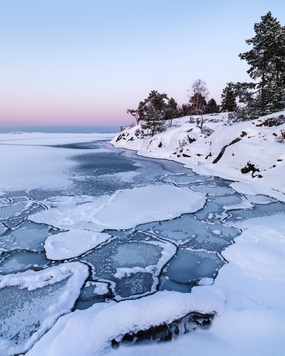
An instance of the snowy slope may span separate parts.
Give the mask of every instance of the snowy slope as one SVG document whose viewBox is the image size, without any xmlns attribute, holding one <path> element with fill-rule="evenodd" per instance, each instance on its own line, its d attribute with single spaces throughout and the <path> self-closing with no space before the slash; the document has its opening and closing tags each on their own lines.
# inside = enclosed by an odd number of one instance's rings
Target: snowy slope
<svg viewBox="0 0 285 356">
<path fill-rule="evenodd" d="M 139 125 L 127 129 L 114 137 L 112 141 L 113 146 L 137 150 L 138 154 L 144 156 L 171 159 L 179 162 L 192 169 L 197 173 L 208 175 L 216 175 L 228 179 L 248 184 L 255 192 L 267 194 L 275 197 L 285 202 L 285 187 L 284 183 L 285 163 L 285 143 L 279 142 L 285 129 L 284 111 L 263 117 L 257 120 L 234 123 L 229 120 L 227 113 L 204 115 L 203 129 L 198 128 L 195 122 L 190 123 L 189 116 L 174 120 L 172 127 L 168 127 L 166 131 L 151 137 L 140 138 L 136 136 Z M 252 171 L 242 174 L 241 169 L 247 167 L 249 163 L 259 170 L 252 175 Z M 274 122 L 279 118 L 279 122 Z"/>
</svg>

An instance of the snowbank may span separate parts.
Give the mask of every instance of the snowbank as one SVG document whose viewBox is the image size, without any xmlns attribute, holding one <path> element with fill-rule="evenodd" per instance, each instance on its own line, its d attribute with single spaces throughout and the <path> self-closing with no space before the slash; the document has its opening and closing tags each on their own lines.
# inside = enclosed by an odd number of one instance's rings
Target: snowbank
<svg viewBox="0 0 285 356">
<path fill-rule="evenodd" d="M 114 146 L 137 150 L 139 155 L 175 160 L 192 169 L 197 173 L 207 175 L 215 175 L 231 180 L 244 182 L 252 186 L 256 193 L 268 194 L 277 198 L 281 201 L 285 201 L 285 188 L 284 183 L 285 163 L 284 144 L 281 133 L 285 131 L 285 124 L 283 119 L 276 126 L 276 120 L 284 115 L 284 111 L 250 121 L 235 123 L 228 120 L 228 113 L 204 115 L 204 126 L 202 131 L 195 123 L 190 123 L 189 117 L 182 118 L 173 120 L 173 125 L 164 132 L 151 137 L 141 138 L 138 134 L 139 125 L 125 130 L 114 137 L 111 142 Z M 241 169 L 247 167 L 249 162 L 257 170 L 242 174 Z"/>
<path fill-rule="evenodd" d="M 117 304 L 113 303 L 96 304 L 87 310 L 71 314 L 62 318 L 57 322 L 52 330 L 43 337 L 27 355 L 60 356 L 68 354 L 69 356 L 90 355 L 101 355 L 111 351 L 111 340 L 119 340 L 124 335 L 128 333 L 146 329 L 154 325 L 160 325 L 164 323 L 168 323 L 185 315 L 190 312 L 195 311 L 202 313 L 210 313 L 215 312 L 221 314 L 224 308 L 224 302 L 223 297 L 217 294 L 213 294 L 205 295 L 204 293 L 190 294 L 183 294 L 176 292 L 159 292 L 154 295 L 134 301 L 124 301 Z M 137 354 L 137 348 L 135 347 L 132 352 Z M 150 355 L 155 355 L 151 351 Z"/>
</svg>

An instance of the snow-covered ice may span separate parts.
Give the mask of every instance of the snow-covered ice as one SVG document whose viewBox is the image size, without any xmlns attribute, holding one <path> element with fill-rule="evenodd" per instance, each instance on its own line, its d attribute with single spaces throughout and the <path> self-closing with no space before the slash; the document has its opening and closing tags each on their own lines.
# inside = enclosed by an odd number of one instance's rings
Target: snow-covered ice
<svg viewBox="0 0 285 356">
<path fill-rule="evenodd" d="M 64 232 L 59 233 L 54 235 L 50 235 L 45 241 L 44 247 L 46 252 L 47 258 L 51 260 L 60 260 L 69 259 L 80 255 L 96 247 L 110 238 L 111 236 L 105 233 L 99 233 L 81 229 L 83 230 L 72 230 Z"/>
<path fill-rule="evenodd" d="M 75 200 L 70 199 L 70 205 L 64 199 L 60 199 L 60 207 L 64 206 L 65 210 L 57 209 L 51 209 L 43 211 L 33 216 L 33 221 L 41 223 L 45 222 L 57 227 L 65 229 L 76 226 L 84 227 L 96 231 L 102 231 L 105 229 L 126 229 L 131 228 L 139 224 L 160 220 L 167 220 L 188 212 L 194 212 L 202 208 L 205 202 L 205 194 L 201 193 L 196 193 L 188 188 L 180 188 L 169 185 L 157 185 L 120 190 L 110 196 L 105 196 L 94 199 L 92 203 L 87 201 L 84 205 L 78 205 Z"/>
<path fill-rule="evenodd" d="M 38 272 L 32 271 L 4 276 L 0 277 L 0 293 L 1 305 L 0 312 L 1 328 L 0 351 L 1 355 L 12 355 L 22 353 L 28 350 L 46 331 L 50 329 L 58 318 L 60 316 L 70 312 L 79 294 L 82 285 L 88 274 L 87 266 L 76 262 L 46 269 Z"/>
<path fill-rule="evenodd" d="M 155 292 L 159 282 L 158 277 L 164 265 L 173 257 L 176 252 L 176 247 L 171 243 L 157 238 L 150 234 L 139 232 L 134 232 L 124 239 L 114 238 L 107 243 L 81 257 L 80 261 L 87 263 L 91 266 L 93 278 L 96 279 L 109 281 L 116 300 L 136 297 L 149 294 Z"/>
<path fill-rule="evenodd" d="M 17 250 L 22 249 L 28 249 L 32 251 L 36 251 L 39 252 L 44 250 L 43 244 L 48 235 L 50 229 L 48 225 L 42 224 L 36 224 L 30 221 L 25 221 L 19 225 L 14 229 L 10 230 L 3 236 L 1 236 L 0 243 L 0 250 L 7 251 Z"/>
<path fill-rule="evenodd" d="M 4 191 L 29 190 L 37 188 L 54 189 L 65 187 L 71 183 L 70 178 L 66 173 L 69 168 L 75 165 L 73 161 L 65 159 L 75 152 L 70 148 L 57 149 L 52 146 L 83 142 L 89 142 L 94 140 L 111 139 L 115 134 L 56 134 L 34 133 L 15 133 L 13 134 L 0 134 L 1 155 L 0 156 L 0 166 L 5 168 L 1 170 L 0 192 Z"/>
<path fill-rule="evenodd" d="M 285 351 L 285 302 L 285 240 L 284 175 L 285 171 L 283 145 L 274 139 L 285 126 L 271 127 L 259 126 L 263 119 L 229 124 L 226 114 L 206 117 L 205 124 L 215 131 L 208 137 L 187 118 L 176 119 L 172 127 L 152 138 L 138 139 L 135 134 L 136 127 L 125 130 L 120 140 L 112 135 L 100 135 L 0 134 L 0 164 L 3 169 L 0 180 L 0 224 L 1 271 L 0 282 L 2 334 L 0 350 L 4 356 L 28 351 L 27 355 L 77 356 L 102 355 L 116 356 L 145 355 L 184 355 L 191 351 L 197 355 L 262 355 L 283 355 Z M 124 337 L 178 320 L 191 312 L 212 314 L 214 318 L 209 328 L 193 330 L 168 342 L 120 344 Z M 108 158 L 104 165 L 112 164 L 112 152 L 96 141 L 112 139 L 113 145 L 138 151 L 139 155 L 175 160 L 196 171 L 182 169 L 177 173 L 170 170 L 171 162 L 157 163 L 141 160 L 137 165 L 130 151 L 120 155 L 116 167 L 110 171 L 99 170 L 99 161 L 92 165 L 93 153 L 102 163 L 105 153 Z M 241 170 L 249 161 L 257 166 L 262 177 L 252 177 L 252 173 L 242 174 Z M 228 146 L 218 163 L 213 163 L 223 148 L 238 137 L 242 138 L 236 143 Z M 143 167 L 147 167 L 147 173 L 142 173 Z M 50 259 L 57 260 L 54 267 Z M 96 169 L 100 177 L 96 179 Z"/>
</svg>

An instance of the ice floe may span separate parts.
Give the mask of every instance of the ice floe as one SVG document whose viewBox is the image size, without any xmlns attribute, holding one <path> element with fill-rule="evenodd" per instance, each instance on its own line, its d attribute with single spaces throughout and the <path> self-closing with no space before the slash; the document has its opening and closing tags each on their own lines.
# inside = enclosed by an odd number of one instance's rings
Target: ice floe
<svg viewBox="0 0 285 356">
<path fill-rule="evenodd" d="M 134 227 L 139 224 L 155 221 L 170 219 L 179 216 L 184 213 L 194 212 L 202 208 L 205 203 L 205 193 L 194 192 L 188 188 L 180 188 L 170 185 L 149 186 L 136 188 L 132 189 L 120 190 L 110 196 L 91 198 L 93 202 L 86 201 L 85 205 L 78 205 L 76 199 L 71 198 L 65 201 L 60 199 L 61 204 L 57 206 L 59 209 L 50 209 L 33 215 L 33 221 L 50 224 L 59 228 L 66 229 L 76 226 L 84 227 L 89 230 L 102 231 L 105 229 L 126 229 Z"/>
<path fill-rule="evenodd" d="M 107 240 L 112 236 L 106 233 L 101 233 L 90 231 L 85 230 L 72 230 L 64 232 L 59 233 L 54 235 L 50 235 L 45 241 L 44 247 L 46 252 L 47 258 L 51 260 L 63 260 L 72 258 L 80 255 L 96 247 Z"/>
</svg>

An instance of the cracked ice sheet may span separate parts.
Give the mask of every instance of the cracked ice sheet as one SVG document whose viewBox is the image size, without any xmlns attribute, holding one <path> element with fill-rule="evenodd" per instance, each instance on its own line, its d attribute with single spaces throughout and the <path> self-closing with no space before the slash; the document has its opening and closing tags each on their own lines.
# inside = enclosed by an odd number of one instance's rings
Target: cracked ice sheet
<svg viewBox="0 0 285 356">
<path fill-rule="evenodd" d="M 106 233 L 100 233 L 84 230 L 70 230 L 70 231 L 59 233 L 55 235 L 50 235 L 46 240 L 44 246 L 46 253 L 47 258 L 51 260 L 62 260 L 72 258 L 80 255 L 96 247 L 103 242 L 107 241 L 111 236 Z"/>
<path fill-rule="evenodd" d="M 45 204 L 52 204 L 53 208 L 47 210 L 33 215 L 32 220 L 36 222 L 45 223 L 64 229 L 69 229 L 73 227 L 86 229 L 100 232 L 106 229 L 126 229 L 134 227 L 139 224 L 155 221 L 172 219 L 184 213 L 188 213 L 195 212 L 204 206 L 206 197 L 204 193 L 194 192 L 188 188 L 179 188 L 168 185 L 156 185 L 116 191 L 113 195 L 100 197 L 96 198 L 92 197 L 85 197 L 85 201 L 81 198 L 73 198 L 63 197 L 58 199 L 46 200 Z"/>
<path fill-rule="evenodd" d="M 284 214 L 278 214 L 271 216 L 254 218 L 240 222 L 235 222 L 233 226 L 244 229 L 241 236 L 236 239 L 236 243 L 232 245 L 221 253 L 230 262 L 221 268 L 213 285 L 194 287 L 190 294 L 185 294 L 185 299 L 181 299 L 179 292 L 173 292 L 173 301 L 163 292 L 137 300 L 124 302 L 125 307 L 121 309 L 122 302 L 115 305 L 104 303 L 92 307 L 85 311 L 76 312 L 62 317 L 55 325 L 34 347 L 27 355 L 32 356 L 60 356 L 68 354 L 70 356 L 87 356 L 92 354 L 114 356 L 143 356 L 147 355 L 156 356 L 164 356 L 168 355 L 185 356 L 188 350 L 192 350 L 194 355 L 245 356 L 257 355 L 261 356 L 285 354 L 285 325 L 284 321 L 285 313 L 284 297 L 285 293 L 285 223 Z M 212 311 L 218 311 L 210 328 L 206 330 L 197 330 L 181 336 L 176 340 L 169 342 L 152 343 L 130 346 L 122 345 L 117 349 L 108 348 L 110 339 L 131 330 L 135 324 L 139 327 L 149 325 L 158 320 L 157 313 L 163 313 L 167 322 L 169 316 L 177 312 L 177 303 L 187 311 L 186 300 L 192 296 L 197 303 L 201 302 L 201 296 L 209 299 L 203 299 L 205 303 L 201 312 Z M 218 308 L 215 304 L 214 298 L 218 295 L 223 300 Z M 189 310 L 198 310 L 198 304 L 193 303 Z M 129 320 L 134 312 L 134 321 Z M 67 344 L 69 349 L 65 350 Z M 155 300 L 156 295 L 159 299 Z"/>
<path fill-rule="evenodd" d="M 159 292 L 154 295 L 132 301 L 129 300 L 118 303 L 102 303 L 94 305 L 87 310 L 77 311 L 58 320 L 53 329 L 43 336 L 43 337 L 26 356 L 58 356 L 67 355 L 71 356 L 88 355 L 102 355 L 111 351 L 111 340 L 119 338 L 129 332 L 134 332 L 147 329 L 152 326 L 171 322 L 191 312 L 196 311 L 202 313 L 209 313 L 216 312 L 218 315 L 222 313 L 224 308 L 224 298 L 217 294 L 211 294 L 207 295 L 203 293 L 189 294 L 184 294 L 177 292 Z M 136 355 L 136 347 L 132 347 L 132 352 Z"/>
<path fill-rule="evenodd" d="M 1 336 L 0 345 L 0 355 L 12 355 L 25 352 L 31 348 L 35 342 L 39 340 L 42 335 L 49 330 L 60 316 L 70 312 L 88 275 L 88 267 L 78 262 L 74 262 L 61 265 L 36 272 L 31 270 L 21 273 L 7 275 L 0 278 L 0 296 L 2 305 L 0 311 L 0 332 Z"/>
</svg>

